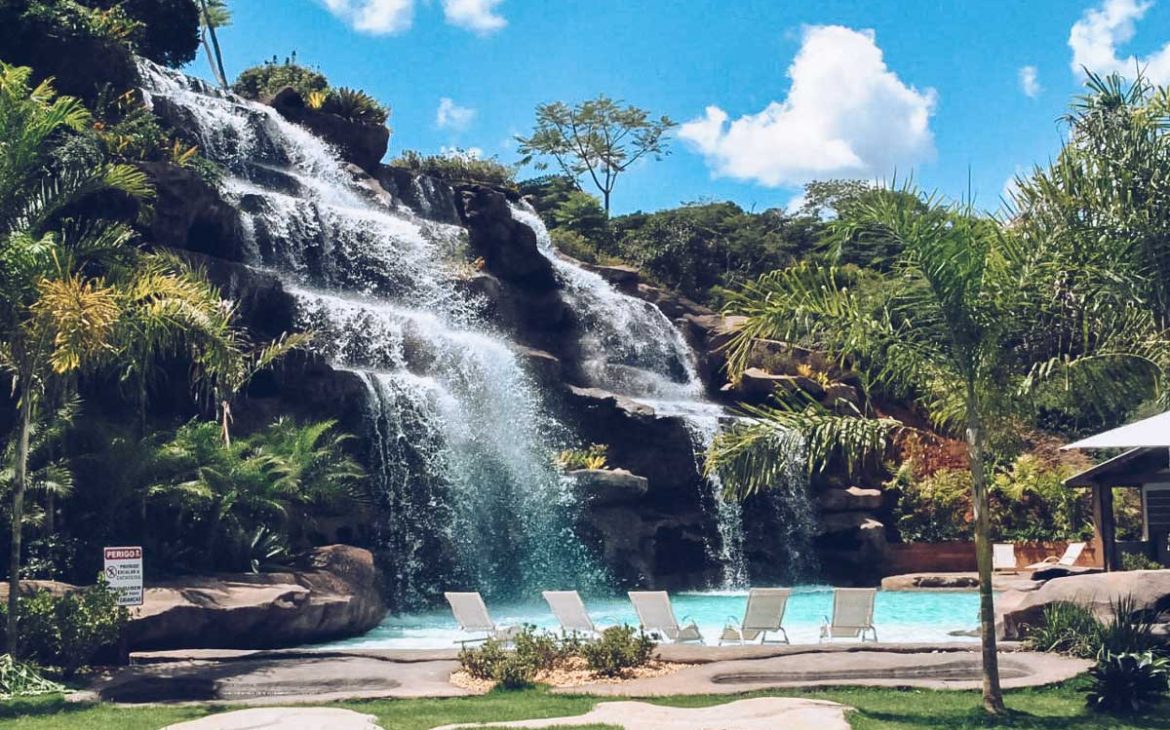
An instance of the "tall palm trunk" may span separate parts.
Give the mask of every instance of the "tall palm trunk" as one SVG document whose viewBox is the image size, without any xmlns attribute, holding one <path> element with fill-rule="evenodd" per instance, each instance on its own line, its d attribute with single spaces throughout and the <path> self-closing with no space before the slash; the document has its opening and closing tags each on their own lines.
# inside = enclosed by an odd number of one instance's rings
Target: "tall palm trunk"
<svg viewBox="0 0 1170 730">
<path fill-rule="evenodd" d="M 1003 714 L 1005 710 L 999 676 L 992 577 L 992 545 L 990 541 L 990 527 L 987 477 L 984 465 L 984 441 L 985 437 L 976 389 L 970 384 L 967 390 L 967 437 L 972 474 L 974 525 L 979 585 L 983 680 L 983 705 L 988 713 L 996 715 Z"/>
<path fill-rule="evenodd" d="M 15 469 L 15 483 L 13 492 L 11 534 L 9 590 L 7 605 L 6 647 L 9 654 L 15 656 L 19 637 L 18 626 L 18 611 L 19 577 L 21 562 L 22 536 L 24 501 L 28 478 L 27 469 L 28 462 L 32 414 L 32 393 L 26 388 L 21 398 L 19 434 Z"/>
<path fill-rule="evenodd" d="M 213 72 L 217 77 L 222 88 L 227 90 L 228 84 L 223 64 L 221 50 L 206 0 L 199 0 L 204 22 L 204 27 L 202 35 L 203 45 Z M 208 44 L 208 38 L 210 38 L 210 48 Z"/>
</svg>

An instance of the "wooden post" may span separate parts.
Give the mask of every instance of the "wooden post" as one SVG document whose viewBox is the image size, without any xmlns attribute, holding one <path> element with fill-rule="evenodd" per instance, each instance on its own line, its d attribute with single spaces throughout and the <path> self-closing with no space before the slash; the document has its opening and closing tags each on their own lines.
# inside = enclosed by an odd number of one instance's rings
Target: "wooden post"
<svg viewBox="0 0 1170 730">
<path fill-rule="evenodd" d="M 1102 566 L 1106 571 L 1118 570 L 1119 565 L 1115 535 L 1115 520 L 1114 516 L 1112 486 L 1097 484 L 1092 485 L 1092 499 L 1094 526 L 1094 540 L 1101 556 Z"/>
</svg>

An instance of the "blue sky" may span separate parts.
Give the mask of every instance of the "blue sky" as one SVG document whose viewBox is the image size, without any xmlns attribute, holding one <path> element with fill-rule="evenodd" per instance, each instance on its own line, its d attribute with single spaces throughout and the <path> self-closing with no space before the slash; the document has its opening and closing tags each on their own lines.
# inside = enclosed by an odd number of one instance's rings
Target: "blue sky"
<svg viewBox="0 0 1170 730">
<path fill-rule="evenodd" d="M 1170 0 L 870 0 L 866 2 L 770 0 L 229 0 L 235 23 L 220 33 L 229 75 L 277 54 L 282 59 L 295 49 L 300 62 L 321 69 L 334 85 L 361 87 L 392 107 L 391 156 L 409 148 L 432 154 L 455 145 L 514 162 L 511 137 L 530 130 L 536 104 L 556 100 L 574 102 L 605 93 L 682 122 L 667 159 L 636 166 L 619 181 L 614 194 L 614 212 L 660 209 L 699 199 L 729 199 L 755 210 L 790 204 L 807 178 L 876 177 L 912 172 L 921 185 L 953 197 L 966 194 L 969 178 L 980 205 L 993 210 L 1013 173 L 1047 161 L 1059 148 L 1062 131 L 1057 121 L 1082 84 L 1073 64 L 1085 63 L 1100 71 L 1132 68 L 1136 58 L 1158 82 L 1170 84 Z M 208 77 L 202 56 L 188 70 Z"/>
</svg>

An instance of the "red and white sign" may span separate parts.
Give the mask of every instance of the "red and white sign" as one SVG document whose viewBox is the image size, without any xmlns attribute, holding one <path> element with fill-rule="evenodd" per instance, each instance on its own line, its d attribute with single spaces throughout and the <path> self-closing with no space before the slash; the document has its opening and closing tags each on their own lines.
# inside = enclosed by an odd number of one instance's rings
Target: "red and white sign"
<svg viewBox="0 0 1170 730">
<path fill-rule="evenodd" d="M 141 547 L 104 547 L 104 572 L 107 583 L 118 595 L 118 606 L 138 606 L 143 604 L 143 552 Z"/>
</svg>

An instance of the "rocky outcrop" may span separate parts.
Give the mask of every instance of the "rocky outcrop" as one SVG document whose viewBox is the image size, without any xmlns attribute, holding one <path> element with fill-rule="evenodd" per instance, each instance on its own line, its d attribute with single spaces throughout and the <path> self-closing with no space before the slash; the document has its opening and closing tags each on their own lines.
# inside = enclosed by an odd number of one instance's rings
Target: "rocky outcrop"
<svg viewBox="0 0 1170 730">
<path fill-rule="evenodd" d="M 708 585 L 718 567 L 710 563 L 707 546 L 717 539 L 709 511 L 701 501 L 703 492 L 690 433 L 681 418 L 659 416 L 652 407 L 603 390 L 569 386 L 565 398 L 566 414 L 586 442 L 608 443 L 607 458 L 611 465 L 629 471 L 629 476 L 609 476 L 606 499 L 588 506 L 583 515 L 585 539 L 597 545 L 606 564 L 622 586 L 646 586 L 670 589 Z M 634 495 L 644 481 L 646 490 L 639 496 Z"/>
<path fill-rule="evenodd" d="M 373 174 L 377 172 L 380 163 L 388 149 L 390 130 L 383 124 L 354 122 L 332 113 L 310 109 L 299 93 L 290 87 L 278 92 L 268 103 L 285 118 L 306 128 L 334 146 L 342 158 Z"/>
<path fill-rule="evenodd" d="M 462 221 L 469 230 L 471 247 L 474 254 L 483 258 L 486 270 L 503 280 L 533 292 L 545 292 L 558 288 L 552 264 L 539 250 L 536 234 L 531 228 L 513 218 L 505 195 L 501 191 L 482 185 L 470 185 L 459 189 L 459 208 Z"/>
<path fill-rule="evenodd" d="M 1159 624 L 1170 623 L 1170 570 L 1143 570 L 1069 576 L 1047 581 L 1037 590 L 1007 597 L 1000 602 L 998 620 L 1004 637 L 1010 639 L 1022 639 L 1027 627 L 1038 625 L 1047 607 L 1057 603 L 1076 603 L 1087 607 L 1103 620 L 1112 616 L 1114 608 L 1122 599 L 1132 600 L 1134 609 L 1144 620 Z"/>
<path fill-rule="evenodd" d="M 157 245 L 191 251 L 235 262 L 243 261 L 242 238 L 237 213 L 220 195 L 217 189 L 202 178 L 193 169 L 163 162 L 149 162 L 140 164 L 155 189 L 155 197 L 147 231 L 150 241 Z"/>
<path fill-rule="evenodd" d="M 386 165 L 381 165 L 374 175 L 381 187 L 421 217 L 445 224 L 458 225 L 462 224 L 455 190 L 445 182 L 429 175 L 418 174 L 408 169 Z"/>
<path fill-rule="evenodd" d="M 567 472 L 566 476 L 573 482 L 575 493 L 584 505 L 591 507 L 610 506 L 617 504 L 627 504 L 635 502 L 645 496 L 649 489 L 649 480 L 623 469 L 584 469 Z"/>
<path fill-rule="evenodd" d="M 126 633 L 128 647 L 135 650 L 194 648 L 269 648 L 298 645 L 359 635 L 375 627 L 386 613 L 372 556 L 367 550 L 335 544 L 311 551 L 292 572 L 190 577 L 149 586 L 145 592 L 145 604 L 134 611 Z"/>
<path fill-rule="evenodd" d="M 640 270 L 634 267 L 623 265 L 600 265 L 581 262 L 577 262 L 580 267 L 597 274 L 619 290 L 628 294 L 637 294 L 640 280 Z"/>
</svg>

